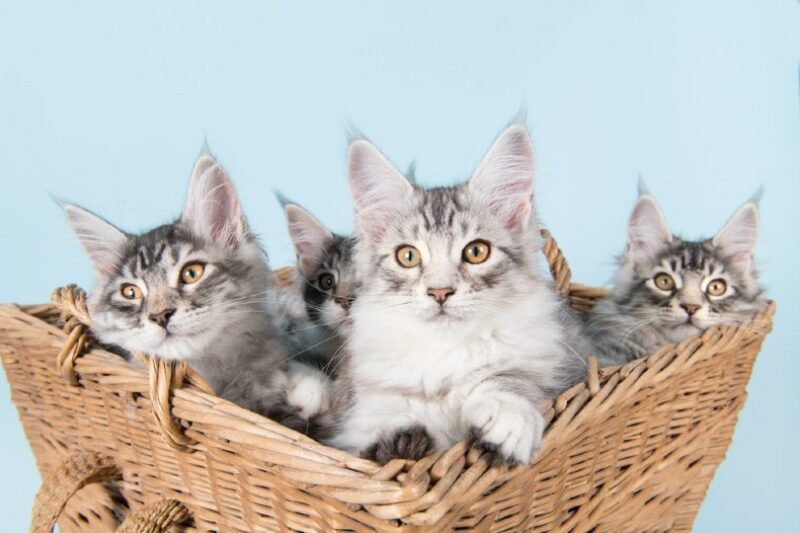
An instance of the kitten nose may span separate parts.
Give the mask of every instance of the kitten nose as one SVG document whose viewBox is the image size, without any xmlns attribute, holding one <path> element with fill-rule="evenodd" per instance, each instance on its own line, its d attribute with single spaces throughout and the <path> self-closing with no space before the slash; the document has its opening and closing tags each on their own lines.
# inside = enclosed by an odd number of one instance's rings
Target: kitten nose
<svg viewBox="0 0 800 533">
<path fill-rule="evenodd" d="M 148 317 L 150 321 L 164 328 L 168 325 L 170 319 L 175 313 L 177 309 L 172 308 L 161 311 L 163 312 L 150 314 Z"/>
<path fill-rule="evenodd" d="M 681 304 L 681 306 L 687 313 L 690 316 L 694 315 L 700 308 L 701 306 L 693 304 Z"/>
<path fill-rule="evenodd" d="M 334 302 L 339 305 L 345 310 L 349 309 L 352 303 L 353 299 L 352 297 L 338 296 L 334 298 Z"/>
<path fill-rule="evenodd" d="M 452 288 L 430 288 L 427 290 L 427 294 L 435 299 L 439 304 L 443 304 L 447 298 L 456 291 Z"/>
</svg>

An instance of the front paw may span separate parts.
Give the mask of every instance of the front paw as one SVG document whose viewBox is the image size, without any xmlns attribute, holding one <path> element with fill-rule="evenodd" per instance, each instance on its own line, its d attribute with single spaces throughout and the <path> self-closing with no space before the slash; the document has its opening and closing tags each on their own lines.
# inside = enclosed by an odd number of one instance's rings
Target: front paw
<svg viewBox="0 0 800 533">
<path fill-rule="evenodd" d="M 534 406 L 524 399 L 520 398 L 510 401 L 490 400 L 472 403 L 466 411 L 467 421 L 477 442 L 476 446 L 491 454 L 493 464 L 529 464 L 532 453 L 540 447 L 543 434 L 546 424 L 544 418 Z"/>
<path fill-rule="evenodd" d="M 423 425 L 414 425 L 396 431 L 390 435 L 384 435 L 367 449 L 364 455 L 380 464 L 385 464 L 396 458 L 416 460 L 423 458 L 434 449 L 433 439 Z"/>
<path fill-rule="evenodd" d="M 291 376 L 286 398 L 291 409 L 300 417 L 306 420 L 309 420 L 322 414 L 328 411 L 330 407 L 330 401 L 329 386 L 326 379 L 320 372 L 316 374 L 305 374 Z"/>
</svg>

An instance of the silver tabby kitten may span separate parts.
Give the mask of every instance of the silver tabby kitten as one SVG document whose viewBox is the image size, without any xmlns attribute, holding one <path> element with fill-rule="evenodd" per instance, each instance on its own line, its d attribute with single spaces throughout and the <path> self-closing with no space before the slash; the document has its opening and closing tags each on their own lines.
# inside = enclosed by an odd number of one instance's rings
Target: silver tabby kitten
<svg viewBox="0 0 800 533">
<path fill-rule="evenodd" d="M 274 330 L 267 306 L 267 288 L 273 283 L 264 252 L 249 229 L 232 183 L 224 169 L 210 155 L 202 155 L 195 164 L 183 212 L 179 220 L 139 235 L 126 233 L 94 214 L 73 204 L 62 206 L 69 221 L 93 262 L 97 273 L 96 283 L 88 298 L 93 333 L 103 344 L 174 360 L 185 360 L 203 376 L 219 395 L 244 407 L 300 428 L 306 427 L 286 406 L 288 352 Z"/>
<path fill-rule="evenodd" d="M 294 285 L 288 288 L 276 288 L 273 292 L 276 325 L 288 341 L 292 351 L 292 360 L 297 363 L 288 398 L 289 402 L 304 419 L 312 419 L 326 412 L 330 408 L 331 381 L 336 375 L 341 359 L 340 354 L 349 323 L 348 312 L 355 297 L 356 285 L 355 269 L 352 261 L 355 239 L 332 233 L 307 211 L 279 196 L 284 209 L 297 256 L 297 267 Z"/>
<path fill-rule="evenodd" d="M 706 240 L 692 241 L 683 240 L 672 234 L 654 198 L 643 190 L 630 216 L 627 249 L 621 257 L 615 284 L 610 294 L 590 313 L 587 330 L 602 365 L 617 365 L 651 354 L 661 347 L 699 334 L 713 325 L 736 324 L 765 305 L 754 265 L 754 255 L 758 226 L 758 212 L 755 200 L 745 203 L 715 237 Z"/>
<path fill-rule="evenodd" d="M 546 422 L 536 405 L 582 378 L 586 363 L 567 346 L 564 306 L 548 282 L 539 275 L 538 252 L 542 245 L 533 205 L 533 154 L 526 128 L 514 124 L 501 134 L 468 182 L 452 187 L 422 188 L 399 173 L 373 145 L 363 140 L 354 141 L 349 151 L 349 178 L 357 212 L 358 236 L 355 258 L 360 285 L 351 312 L 351 329 L 330 415 L 330 444 L 385 462 L 396 456 L 416 459 L 433 450 L 442 450 L 473 436 L 499 459 L 526 464 L 540 443 Z"/>
<path fill-rule="evenodd" d="M 294 288 L 282 304 L 288 336 L 292 339 L 298 358 L 333 376 L 336 370 L 336 355 L 340 351 L 347 326 L 348 312 L 354 300 L 357 286 L 353 256 L 355 238 L 334 234 L 311 214 L 297 204 L 282 199 L 288 226 L 297 257 L 297 272 Z"/>
</svg>

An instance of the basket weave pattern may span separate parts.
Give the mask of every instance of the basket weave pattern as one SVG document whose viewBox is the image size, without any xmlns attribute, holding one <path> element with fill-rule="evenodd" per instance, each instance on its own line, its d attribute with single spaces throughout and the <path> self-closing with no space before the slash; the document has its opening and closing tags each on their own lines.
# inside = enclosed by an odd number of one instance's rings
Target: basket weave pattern
<svg viewBox="0 0 800 533">
<path fill-rule="evenodd" d="M 185 366 L 142 357 L 142 367 L 132 366 L 119 357 L 92 347 L 85 326 L 90 322 L 80 290 L 69 288 L 55 292 L 53 305 L 20 307 L 0 305 L 0 350 L 15 404 L 43 476 L 49 476 L 37 499 L 32 530 L 43 531 L 59 516 L 61 531 L 108 531 L 121 526 L 123 531 L 161 531 L 179 522 L 202 531 L 445 531 L 461 529 L 484 531 L 689 530 L 713 475 L 728 448 L 756 355 L 771 326 L 774 304 L 739 327 L 718 327 L 625 366 L 598 370 L 591 359 L 589 380 L 570 389 L 544 408 L 550 424 L 541 450 L 530 467 L 492 467 L 480 451 L 465 443 L 415 462 L 396 460 L 382 466 L 330 448 L 215 396 L 200 378 Z M 589 309 L 606 291 L 572 284 L 568 267 L 553 238 L 546 234 L 545 253 L 557 286 L 578 309 Z M 278 275 L 285 282 L 291 274 L 285 270 Z"/>
</svg>

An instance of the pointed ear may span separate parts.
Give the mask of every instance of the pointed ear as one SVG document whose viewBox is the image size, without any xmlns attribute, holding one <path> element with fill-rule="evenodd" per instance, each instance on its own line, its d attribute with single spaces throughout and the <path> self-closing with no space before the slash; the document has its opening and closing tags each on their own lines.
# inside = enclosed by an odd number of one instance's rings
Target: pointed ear
<svg viewBox="0 0 800 533">
<path fill-rule="evenodd" d="M 713 243 L 720 251 L 723 256 L 736 268 L 744 273 L 748 273 L 752 267 L 758 231 L 758 209 L 754 200 L 744 204 L 733 216 L 713 239 Z"/>
<path fill-rule="evenodd" d="M 298 260 L 298 266 L 303 276 L 309 276 L 319 267 L 328 246 L 335 236 L 315 218 L 311 214 L 295 204 L 288 203 L 284 208 L 290 234 L 293 241 Z"/>
<path fill-rule="evenodd" d="M 643 194 L 638 199 L 630 216 L 628 229 L 627 256 L 636 262 L 651 260 L 671 242 L 673 237 L 668 227 L 660 209 L 654 198 L 648 194 Z"/>
<path fill-rule="evenodd" d="M 122 251 L 129 238 L 126 234 L 107 221 L 85 209 L 71 204 L 60 204 L 73 230 L 77 235 L 92 261 L 98 274 L 103 277 L 111 276 L 122 257 Z"/>
<path fill-rule="evenodd" d="M 351 144 L 348 157 L 349 180 L 356 211 L 359 227 L 368 236 L 374 239 L 378 238 L 385 233 L 392 218 L 398 215 L 398 206 L 413 194 L 413 186 L 401 173 L 397 171 L 378 149 L 366 140 L 357 140 Z"/>
<path fill-rule="evenodd" d="M 187 226 L 198 236 L 212 242 L 224 245 L 237 246 L 247 236 L 247 225 L 233 183 L 224 168 L 210 155 L 204 154 L 199 158 L 194 167 L 181 220 Z"/>
<path fill-rule="evenodd" d="M 533 209 L 534 171 L 534 157 L 528 132 L 522 125 L 514 124 L 502 132 L 482 161 L 470 181 L 468 186 L 477 201 L 487 204 L 490 212 L 500 217 L 509 229 L 520 230 L 525 229 L 530 222 Z"/>
</svg>

